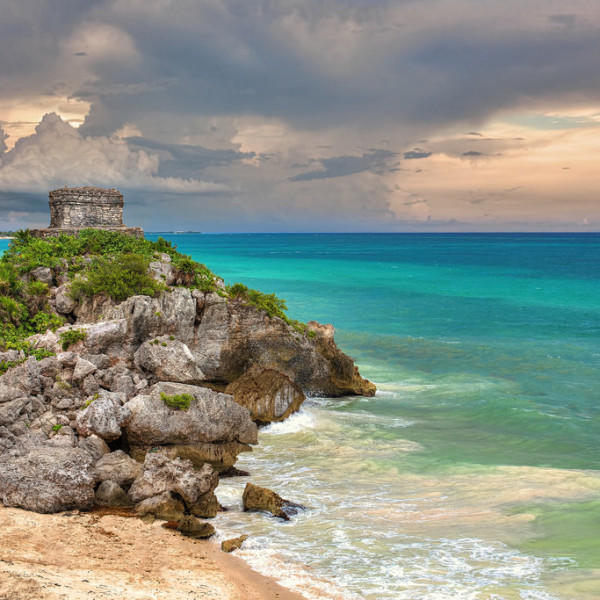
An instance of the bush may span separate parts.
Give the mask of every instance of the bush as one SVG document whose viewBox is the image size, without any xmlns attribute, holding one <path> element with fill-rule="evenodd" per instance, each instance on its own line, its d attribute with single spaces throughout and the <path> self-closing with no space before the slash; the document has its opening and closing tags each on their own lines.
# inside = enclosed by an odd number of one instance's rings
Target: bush
<svg viewBox="0 0 600 600">
<path fill-rule="evenodd" d="M 62 348 L 64 352 L 72 345 L 80 341 L 86 340 L 87 332 L 79 329 L 71 329 L 61 333 L 60 338 L 62 342 Z"/>
<path fill-rule="evenodd" d="M 174 395 L 168 395 L 161 391 L 160 396 L 161 400 L 168 406 L 177 410 L 185 410 L 189 409 L 192 400 L 194 400 L 194 396 L 186 393 Z"/>
<path fill-rule="evenodd" d="M 81 277 L 74 280 L 71 285 L 70 292 L 73 298 L 77 300 L 84 296 L 91 297 L 99 294 L 103 294 L 118 302 L 122 301 L 134 295 L 142 295 L 155 296 L 165 289 L 165 285 L 157 282 L 148 273 L 149 259 L 136 254 L 125 254 L 112 258 L 98 258 L 93 261 L 88 270 L 85 277 Z"/>
</svg>

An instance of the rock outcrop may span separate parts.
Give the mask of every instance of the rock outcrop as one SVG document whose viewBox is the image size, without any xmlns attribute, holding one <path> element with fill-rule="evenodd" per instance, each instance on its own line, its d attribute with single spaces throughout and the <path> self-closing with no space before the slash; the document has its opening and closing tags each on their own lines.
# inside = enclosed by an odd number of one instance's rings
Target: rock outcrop
<svg viewBox="0 0 600 600">
<path fill-rule="evenodd" d="M 301 505 L 284 499 L 276 493 L 269 489 L 255 485 L 251 483 L 247 483 L 243 493 L 243 505 L 245 511 L 257 511 L 268 512 L 277 517 L 287 521 L 291 515 L 296 513 L 300 509 L 305 508 Z"/>
<path fill-rule="evenodd" d="M 174 286 L 154 297 L 138 295 L 119 303 L 102 296 L 76 301 L 69 294 L 69 277 L 64 260 L 61 267 L 35 269 L 24 278 L 48 284 L 50 309 L 67 321 L 61 328 L 28 338 L 32 348 L 54 354 L 39 361 L 13 349 L 0 353 L 0 361 L 11 367 L 0 378 L 0 500 L 6 505 L 47 512 L 103 506 L 134 506 L 136 513 L 176 521 L 191 535 L 208 534 L 209 528 L 183 516 L 206 518 L 216 515 L 219 505 L 214 493 L 220 471 L 236 475 L 235 458 L 258 442 L 257 423 L 283 420 L 299 408 L 306 396 L 374 395 L 375 387 L 361 377 L 351 359 L 340 351 L 333 340 L 333 327 L 310 323 L 305 332 L 240 300 L 227 298 L 220 281 L 213 292 Z M 149 269 L 153 277 L 169 286 L 185 279 L 166 254 L 156 256 Z M 250 510 L 261 505 L 283 519 L 292 504 L 275 495 L 254 505 L 255 486 L 244 492 Z"/>
</svg>

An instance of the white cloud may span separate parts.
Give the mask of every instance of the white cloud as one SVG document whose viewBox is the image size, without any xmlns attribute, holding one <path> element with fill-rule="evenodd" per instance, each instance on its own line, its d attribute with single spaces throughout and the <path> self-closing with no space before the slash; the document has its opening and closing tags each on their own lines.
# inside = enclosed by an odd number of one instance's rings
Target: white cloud
<svg viewBox="0 0 600 600">
<path fill-rule="evenodd" d="M 86 137 L 55 114 L 51 113 L 44 116 L 32 136 L 20 139 L 12 150 L 0 155 L 0 188 L 5 192 L 45 193 L 54 187 L 93 185 L 126 189 L 176 193 L 191 193 L 224 192 L 229 190 L 227 185 L 190 178 L 161 177 L 157 175 L 160 163 L 157 155 L 145 150 L 132 150 L 118 137 Z"/>
</svg>

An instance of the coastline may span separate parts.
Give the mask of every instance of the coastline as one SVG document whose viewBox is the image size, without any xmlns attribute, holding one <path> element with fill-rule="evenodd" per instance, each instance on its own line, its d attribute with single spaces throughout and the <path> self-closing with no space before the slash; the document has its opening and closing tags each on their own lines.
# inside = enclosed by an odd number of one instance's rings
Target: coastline
<svg viewBox="0 0 600 600">
<path fill-rule="evenodd" d="M 80 600 L 86 599 L 107 600 L 125 597 L 134 600 L 305 600 L 303 596 L 282 587 L 273 580 L 254 571 L 241 559 L 223 552 L 215 542 L 187 538 L 174 531 L 163 528 L 161 520 L 150 524 L 137 518 L 75 511 L 52 514 L 40 514 L 0 505 L 0 597 L 15 600 L 53 600 L 57 599 Z"/>
</svg>

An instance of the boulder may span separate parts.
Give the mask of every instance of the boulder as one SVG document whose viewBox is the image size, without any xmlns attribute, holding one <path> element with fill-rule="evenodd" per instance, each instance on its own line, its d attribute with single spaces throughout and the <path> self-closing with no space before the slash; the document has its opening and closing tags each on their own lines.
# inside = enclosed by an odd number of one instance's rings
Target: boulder
<svg viewBox="0 0 600 600">
<path fill-rule="evenodd" d="M 23 411 L 24 413 L 29 404 L 28 398 L 22 397 L 11 401 L 0 404 L 0 426 L 6 426 L 11 425 L 16 422 Z"/>
<path fill-rule="evenodd" d="M 79 357 L 75 365 L 73 376 L 73 381 L 78 381 L 82 380 L 89 375 L 93 374 L 97 369 L 96 365 L 89 361 L 81 357 Z"/>
<path fill-rule="evenodd" d="M 142 475 L 135 480 L 129 491 L 130 496 L 135 503 L 169 492 L 176 494 L 185 504 L 189 508 L 195 504 L 203 501 L 205 495 L 212 495 L 218 483 L 218 477 L 210 466 L 206 465 L 198 471 L 194 469 L 190 461 L 178 459 L 172 460 L 159 453 L 148 453 L 144 462 Z"/>
<path fill-rule="evenodd" d="M 94 504 L 102 507 L 127 506 L 131 506 L 132 504 L 131 500 L 126 492 L 115 482 L 111 480 L 104 480 L 100 485 L 96 491 L 94 497 Z"/>
<path fill-rule="evenodd" d="M 92 353 L 99 354 L 106 353 L 110 347 L 116 344 L 121 344 L 124 340 L 127 332 L 128 322 L 124 319 L 115 319 L 94 323 L 80 327 L 87 333 L 83 344 L 87 350 Z"/>
<path fill-rule="evenodd" d="M 91 436 L 80 439 L 78 443 L 79 448 L 89 454 L 95 464 L 103 455 L 110 453 L 110 449 L 104 440 L 93 433 Z"/>
<path fill-rule="evenodd" d="M 126 453 L 121 450 L 116 451 L 108 454 L 104 454 L 96 463 L 95 468 L 95 473 L 97 481 L 102 481 L 111 480 L 123 488 L 129 490 L 134 480 L 138 478 L 142 473 L 143 468 L 141 464 L 129 457 Z"/>
<path fill-rule="evenodd" d="M 63 315 L 68 315 L 72 313 L 75 309 L 77 307 L 78 303 L 70 297 L 68 288 L 65 284 L 56 289 L 56 293 L 54 302 L 55 306 L 57 312 Z"/>
<path fill-rule="evenodd" d="M 123 398 L 121 394 L 101 390 L 98 394 L 98 398 L 93 397 L 89 399 L 90 403 L 85 409 L 79 412 L 76 419 L 77 430 L 81 436 L 88 436 L 94 434 L 107 441 L 111 441 L 120 437 L 122 433 L 121 427 L 126 424 L 131 415 L 129 410 L 126 406 L 122 406 Z"/>
<path fill-rule="evenodd" d="M 162 381 L 186 383 L 191 384 L 201 382 L 205 377 L 196 364 L 193 356 L 187 345 L 176 339 L 170 339 L 171 336 L 162 336 L 143 343 L 135 353 L 134 358 L 136 367 L 154 376 L 156 380 Z"/>
<path fill-rule="evenodd" d="M 0 463 L 0 498 L 5 506 L 12 506 L 43 513 L 51 513 L 73 509 L 85 509 L 91 507 L 94 496 L 94 481 L 91 457 L 81 449 L 69 447 L 54 447 L 45 445 L 33 448 L 21 455 L 14 456 L 4 454 Z"/>
<path fill-rule="evenodd" d="M 258 366 L 254 366 L 232 383 L 227 386 L 225 393 L 230 394 L 236 402 L 250 411 L 251 418 L 255 421 L 263 422 L 282 421 L 294 412 L 298 410 L 305 398 L 301 388 L 290 380 L 287 376 L 272 369 L 268 369 Z"/>
<path fill-rule="evenodd" d="M 207 539 L 216 533 L 212 525 L 206 522 L 202 522 L 192 515 L 186 515 L 179 519 L 177 530 L 186 536 L 199 539 Z"/>
<path fill-rule="evenodd" d="M 248 539 L 248 535 L 244 535 L 231 539 L 222 541 L 221 546 L 222 551 L 229 553 L 233 552 L 233 551 L 241 548 L 245 540 Z"/>
<path fill-rule="evenodd" d="M 160 260 L 151 262 L 149 265 L 149 274 L 156 280 L 167 285 L 172 285 L 175 279 L 174 268 L 171 262 L 171 257 L 167 254 L 160 254 Z"/>
<path fill-rule="evenodd" d="M 227 395 L 204 388 L 182 384 L 161 382 L 152 388 L 150 395 L 137 395 L 124 406 L 132 414 L 125 426 L 128 441 L 132 446 L 185 445 L 210 442 L 239 442 L 243 444 L 257 444 L 257 428 L 250 418 L 248 411 L 237 404 Z M 161 394 L 168 396 L 187 394 L 193 397 L 188 410 L 179 410 L 169 407 L 161 398 Z"/>
<path fill-rule="evenodd" d="M 304 508 L 303 506 L 284 499 L 270 489 L 258 486 L 251 483 L 247 483 L 243 493 L 243 505 L 245 511 L 262 511 L 269 512 L 273 515 L 284 520 L 289 520 L 289 514 L 293 514 L 297 509 Z"/>
<path fill-rule="evenodd" d="M 52 270 L 47 267 L 37 267 L 30 272 L 31 276 L 36 280 L 47 284 L 48 285 L 52 285 L 53 281 L 53 277 Z"/>
<path fill-rule="evenodd" d="M 0 393 L 0 398 L 5 398 L 12 394 L 11 390 L 17 389 L 21 391 L 21 396 L 36 395 L 41 392 L 41 375 L 40 366 L 36 358 L 32 356 L 22 363 L 8 370 L 2 377 L 2 381 Z"/>
<path fill-rule="evenodd" d="M 172 494 L 168 491 L 144 500 L 135 505 L 135 512 L 140 516 L 152 515 L 154 517 L 168 521 L 178 521 L 183 517 L 185 508 L 183 502 L 179 499 L 174 498 Z"/>
</svg>

